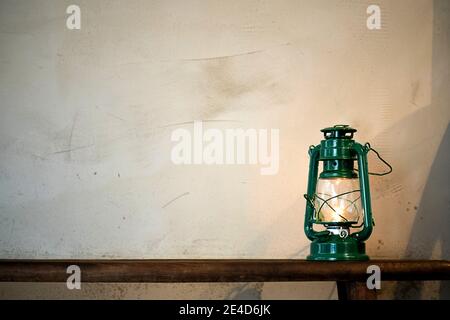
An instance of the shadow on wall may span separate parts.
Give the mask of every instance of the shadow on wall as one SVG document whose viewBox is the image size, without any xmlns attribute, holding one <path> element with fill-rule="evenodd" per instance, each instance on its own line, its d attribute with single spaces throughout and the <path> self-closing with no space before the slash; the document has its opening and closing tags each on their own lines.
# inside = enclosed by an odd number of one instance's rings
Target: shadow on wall
<svg viewBox="0 0 450 320">
<path fill-rule="evenodd" d="M 444 259 L 450 259 L 450 234 L 447 232 L 450 225 L 450 190 L 449 182 L 450 174 L 450 127 L 448 125 L 431 168 L 429 176 L 424 189 L 421 201 L 416 214 L 407 248 L 405 254 L 405 258 L 414 259 L 433 259 L 432 254 L 436 247 L 440 248 L 438 256 Z M 412 299 L 420 299 L 423 288 L 423 282 L 400 282 L 397 287 L 395 296 L 399 299 L 407 298 Z M 439 295 L 441 299 L 450 299 L 450 281 L 442 281 Z"/>
<path fill-rule="evenodd" d="M 404 258 L 415 259 L 431 259 L 435 258 L 450 259 L 450 236 L 449 231 L 450 219 L 450 129 L 448 124 L 430 170 L 417 211 L 406 250 Z M 450 6 L 443 0 L 434 0 L 433 5 L 433 38 L 432 95 L 430 108 L 440 108 L 445 109 L 449 107 L 448 95 L 443 94 L 443 100 L 437 100 L 443 93 L 447 93 L 448 78 L 445 78 L 445 69 L 448 65 L 448 48 L 444 48 L 443 44 L 448 43 L 448 39 L 441 41 L 440 37 L 448 36 L 448 14 Z M 399 282 L 394 296 L 398 299 L 420 299 L 424 288 L 424 282 Z M 441 281 L 440 286 L 439 299 L 450 299 L 450 281 Z M 439 79 L 438 75 L 444 73 L 444 79 Z"/>
<path fill-rule="evenodd" d="M 449 185 L 450 171 L 450 125 L 447 128 L 440 145 L 430 171 L 415 218 L 407 248 L 405 254 L 406 258 L 427 259 L 433 258 L 432 254 L 437 245 L 441 248 L 438 257 L 445 259 L 450 259 L 450 235 L 448 231 L 450 224 L 450 189 Z"/>
</svg>

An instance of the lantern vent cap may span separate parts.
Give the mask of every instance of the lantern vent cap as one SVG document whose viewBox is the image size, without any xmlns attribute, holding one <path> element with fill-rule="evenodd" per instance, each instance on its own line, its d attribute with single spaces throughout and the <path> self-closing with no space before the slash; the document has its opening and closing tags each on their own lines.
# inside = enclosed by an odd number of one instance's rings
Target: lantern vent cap
<svg viewBox="0 0 450 320">
<path fill-rule="evenodd" d="M 353 137 L 354 132 L 358 131 L 348 125 L 338 124 L 340 125 L 335 125 L 332 127 L 328 127 L 320 130 L 324 133 L 325 140 L 326 139 L 338 138 L 345 139 L 352 139 Z"/>
</svg>

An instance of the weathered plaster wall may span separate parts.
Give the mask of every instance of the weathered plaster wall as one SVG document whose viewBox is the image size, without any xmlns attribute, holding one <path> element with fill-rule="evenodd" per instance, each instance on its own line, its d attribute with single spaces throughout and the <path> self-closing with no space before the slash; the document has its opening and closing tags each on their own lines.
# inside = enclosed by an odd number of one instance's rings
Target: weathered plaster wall
<svg viewBox="0 0 450 320">
<path fill-rule="evenodd" d="M 393 175 L 371 179 L 376 229 L 367 246 L 371 257 L 449 258 L 449 117 L 449 3 L 445 1 L 381 1 L 382 30 L 370 31 L 366 26 L 368 1 L 129 1 L 77 1 L 82 13 L 82 30 L 72 31 L 65 27 L 67 1 L 0 1 L 0 258 L 305 258 L 309 244 L 302 230 L 309 144 L 320 142 L 320 127 L 346 122 L 359 129 L 357 140 L 370 142 L 395 166 Z M 280 128 L 280 170 L 276 176 L 261 176 L 257 166 L 176 166 L 170 161 L 171 131 L 178 127 L 192 128 L 193 120 L 215 120 L 205 123 L 212 128 Z M 310 284 L 187 285 L 89 286 L 80 293 L 66 292 L 62 285 L 0 285 L 0 298 L 52 291 L 60 296 L 123 297 L 211 296 L 213 290 L 219 298 L 249 294 L 253 297 L 336 297 L 333 284 L 324 283 L 310 290 Z M 437 297 L 445 291 L 438 283 L 424 288 L 419 285 L 391 288 L 388 295 Z M 372 157 L 373 170 L 383 170 Z"/>
</svg>

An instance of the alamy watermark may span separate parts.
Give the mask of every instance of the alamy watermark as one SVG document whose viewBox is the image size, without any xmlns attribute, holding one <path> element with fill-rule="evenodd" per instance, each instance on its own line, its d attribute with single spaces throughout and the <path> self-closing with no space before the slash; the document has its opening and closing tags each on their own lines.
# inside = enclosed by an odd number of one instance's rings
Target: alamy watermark
<svg viewBox="0 0 450 320">
<path fill-rule="evenodd" d="M 370 275 L 367 280 L 366 283 L 368 289 L 372 290 L 376 289 L 377 290 L 381 289 L 381 271 L 379 266 L 375 265 L 371 265 L 367 267 L 367 274 L 371 274 Z"/>
<path fill-rule="evenodd" d="M 73 290 L 75 289 L 80 290 L 81 288 L 81 270 L 79 266 L 77 265 L 71 265 L 67 267 L 66 273 L 71 275 L 67 278 L 66 283 L 66 285 L 69 290 Z"/>
<path fill-rule="evenodd" d="M 66 9 L 66 14 L 70 14 L 69 15 L 66 20 L 66 25 L 67 29 L 72 30 L 81 30 L 81 10 L 79 6 L 74 4 L 70 4 Z M 366 21 L 366 25 L 369 30 L 381 30 L 381 12 L 380 5 L 372 4 L 367 7 L 366 12 L 369 15 Z"/>
<path fill-rule="evenodd" d="M 72 30 L 80 30 L 81 28 L 81 10 L 79 6 L 77 5 L 69 5 L 66 9 L 66 13 L 70 15 L 66 18 L 66 25 L 67 29 Z"/>
<path fill-rule="evenodd" d="M 368 6 L 366 12 L 369 16 L 366 21 L 366 25 L 369 30 L 380 30 L 381 28 L 381 10 L 379 6 L 374 4 Z"/>
<path fill-rule="evenodd" d="M 244 164 L 255 165 L 260 165 L 260 175 L 274 175 L 278 173 L 279 167 L 279 129 L 258 129 L 250 128 L 246 129 L 238 128 L 226 129 L 222 130 L 215 128 L 203 129 L 203 121 L 194 121 L 192 130 L 181 128 L 176 129 L 172 132 L 171 137 L 172 142 L 176 142 L 171 151 L 171 160 L 174 164 L 179 165 L 205 164 L 208 165 L 240 165 Z"/>
</svg>

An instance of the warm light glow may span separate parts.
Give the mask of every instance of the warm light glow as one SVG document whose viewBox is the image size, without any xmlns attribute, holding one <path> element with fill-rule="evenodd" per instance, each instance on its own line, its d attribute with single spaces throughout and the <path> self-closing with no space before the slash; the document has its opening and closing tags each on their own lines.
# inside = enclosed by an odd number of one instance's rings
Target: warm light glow
<svg viewBox="0 0 450 320">
<path fill-rule="evenodd" d="M 315 201 L 316 219 L 320 222 L 324 223 L 329 222 L 347 222 L 358 223 L 363 213 L 361 202 L 361 195 L 359 189 L 359 179 L 341 178 L 334 178 L 332 179 L 318 179 Z"/>
</svg>

